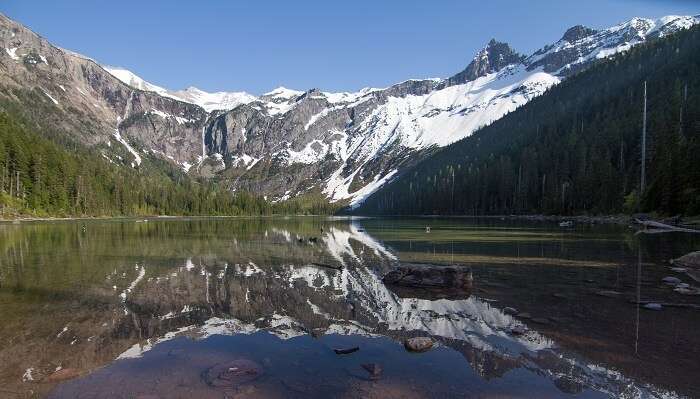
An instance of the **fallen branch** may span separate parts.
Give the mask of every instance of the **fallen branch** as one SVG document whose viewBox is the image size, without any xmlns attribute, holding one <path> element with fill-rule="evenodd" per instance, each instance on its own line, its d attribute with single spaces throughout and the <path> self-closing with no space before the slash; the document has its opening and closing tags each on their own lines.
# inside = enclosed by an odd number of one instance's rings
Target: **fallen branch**
<svg viewBox="0 0 700 399">
<path fill-rule="evenodd" d="M 681 232 L 696 233 L 700 233 L 700 230 L 698 230 L 687 228 L 675 226 L 651 220 L 643 220 L 635 219 L 635 223 L 636 223 L 644 227 L 643 230 L 638 231 L 638 233 L 645 233 L 649 234 L 669 232 Z"/>
</svg>

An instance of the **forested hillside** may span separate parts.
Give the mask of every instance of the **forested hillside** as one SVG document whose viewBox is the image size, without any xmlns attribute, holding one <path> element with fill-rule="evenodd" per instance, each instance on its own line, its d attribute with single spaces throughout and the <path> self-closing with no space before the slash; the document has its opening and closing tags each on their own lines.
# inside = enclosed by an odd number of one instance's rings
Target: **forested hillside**
<svg viewBox="0 0 700 399">
<path fill-rule="evenodd" d="M 226 188 L 212 182 L 196 181 L 162 161 L 147 159 L 143 162 L 153 162 L 150 168 L 136 169 L 106 160 L 94 149 L 89 150 L 76 144 L 71 144 L 57 137 L 58 141 L 47 139 L 28 128 L 24 120 L 11 113 L 0 111 L 0 218 L 22 215 L 43 216 L 119 216 L 142 215 L 259 215 L 277 213 L 330 213 L 330 207 L 309 199 L 273 204 L 244 192 L 233 194 Z"/>
<path fill-rule="evenodd" d="M 700 31 L 697 27 L 634 48 L 609 60 L 600 62 L 551 89 L 545 94 L 491 125 L 437 153 L 374 194 L 357 211 L 363 214 L 502 214 L 521 213 L 590 214 L 642 211 L 652 211 L 664 214 L 700 214 Z M 646 169 L 646 188 L 640 196 L 641 141 L 644 80 L 648 87 L 648 127 Z"/>
</svg>

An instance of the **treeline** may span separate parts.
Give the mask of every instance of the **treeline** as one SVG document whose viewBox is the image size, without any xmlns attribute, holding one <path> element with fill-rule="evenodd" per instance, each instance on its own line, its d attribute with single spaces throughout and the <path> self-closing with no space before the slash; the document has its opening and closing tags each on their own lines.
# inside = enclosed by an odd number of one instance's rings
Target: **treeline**
<svg viewBox="0 0 700 399">
<path fill-rule="evenodd" d="M 504 118 L 435 154 L 369 198 L 358 211 L 365 214 L 511 214 L 515 213 L 594 214 L 645 211 L 670 215 L 683 214 L 700 215 L 700 28 L 696 27 L 637 47 L 610 60 L 600 62 L 560 84 Z M 640 193 L 641 141 L 644 80 L 648 86 L 648 125 L 645 191 Z"/>
<path fill-rule="evenodd" d="M 134 216 L 157 215 L 266 215 L 278 213 L 303 213 L 320 212 L 328 210 L 315 202 L 298 202 L 271 204 L 260 197 L 244 192 L 233 194 L 225 187 L 213 182 L 195 180 L 163 162 L 159 165 L 157 160 L 150 160 L 150 167 L 137 170 L 123 165 L 113 164 L 89 149 L 76 145 L 71 150 L 28 129 L 19 116 L 5 112 L 0 112 L 0 218 L 22 215 L 45 216 Z"/>
</svg>

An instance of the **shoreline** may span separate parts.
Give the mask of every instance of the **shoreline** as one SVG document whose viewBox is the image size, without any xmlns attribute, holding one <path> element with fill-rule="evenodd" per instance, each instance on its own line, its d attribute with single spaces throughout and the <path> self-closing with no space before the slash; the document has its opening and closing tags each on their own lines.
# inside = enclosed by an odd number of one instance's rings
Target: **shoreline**
<svg viewBox="0 0 700 399">
<path fill-rule="evenodd" d="M 362 216 L 348 216 L 326 215 L 309 215 L 305 214 L 293 215 L 276 214 L 274 215 L 161 215 L 139 216 L 86 216 L 64 217 L 19 217 L 10 219 L 4 218 L 0 218 L 0 224 L 18 224 L 24 222 L 47 222 L 70 221 L 129 220 L 162 220 L 185 219 L 214 219 L 218 218 L 222 219 L 237 218 L 275 218 L 298 217 L 319 217 L 357 219 L 366 217 Z"/>
<path fill-rule="evenodd" d="M 534 214 L 524 215 L 403 215 L 295 215 L 274 214 L 276 215 L 160 215 L 138 216 L 85 216 L 63 217 L 32 217 L 0 218 L 0 224 L 17 224 L 29 222 L 91 221 L 124 220 L 163 220 L 186 219 L 205 219 L 254 218 L 277 218 L 300 217 L 321 217 L 337 219 L 390 218 L 402 218 L 481 219 L 495 219 L 502 220 L 559 223 L 569 221 L 578 224 L 630 225 L 634 223 L 634 215 L 619 214 L 595 216 L 585 215 L 574 215 L 570 216 Z M 700 217 L 689 217 L 680 225 L 693 226 L 700 225 Z M 661 218 L 650 218 L 654 220 L 666 220 Z"/>
</svg>

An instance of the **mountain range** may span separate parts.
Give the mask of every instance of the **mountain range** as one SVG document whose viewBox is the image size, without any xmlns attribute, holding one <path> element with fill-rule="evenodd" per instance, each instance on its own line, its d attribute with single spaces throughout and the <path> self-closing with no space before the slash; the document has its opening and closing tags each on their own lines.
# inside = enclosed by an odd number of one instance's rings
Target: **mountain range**
<svg viewBox="0 0 700 399">
<path fill-rule="evenodd" d="M 301 91 L 281 87 L 259 96 L 243 92 L 205 92 L 196 88 L 174 91 L 149 83 L 126 69 L 102 65 L 94 59 L 57 47 L 14 20 L 0 14 L 0 104 L 17 104 L 47 135 L 54 134 L 92 148 L 110 162 L 134 168 L 149 167 L 142 160 L 153 158 L 166 160 L 190 175 L 222 182 L 232 191 L 243 190 L 260 194 L 275 202 L 310 193 L 319 193 L 332 202 L 355 207 L 385 183 L 440 148 L 456 142 L 509 113 L 598 60 L 608 58 L 641 43 L 691 27 L 700 21 L 700 16 L 669 16 L 654 20 L 637 18 L 600 31 L 579 25 L 568 29 L 559 40 L 525 56 L 504 43 L 492 39 L 477 53 L 465 69 L 448 78 L 407 80 L 385 88 L 367 88 L 354 92 L 331 93 L 316 89 Z"/>
</svg>

